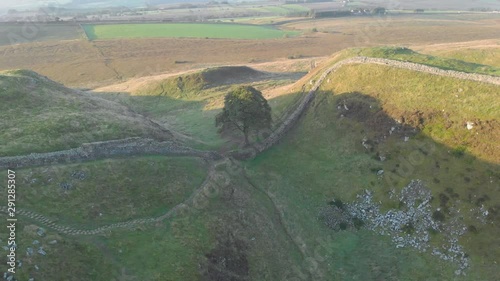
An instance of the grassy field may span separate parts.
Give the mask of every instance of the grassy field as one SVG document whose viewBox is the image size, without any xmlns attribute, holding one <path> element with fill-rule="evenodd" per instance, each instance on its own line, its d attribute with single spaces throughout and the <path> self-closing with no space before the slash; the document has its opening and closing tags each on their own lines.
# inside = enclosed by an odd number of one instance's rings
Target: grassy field
<svg viewBox="0 0 500 281">
<path fill-rule="evenodd" d="M 200 186 L 206 175 L 205 167 L 198 159 L 188 158 L 154 157 L 153 156 L 128 159 L 107 160 L 78 164 L 18 170 L 19 177 L 23 179 L 23 192 L 19 194 L 18 202 L 26 209 L 37 212 L 56 219 L 62 224 L 77 225 L 83 228 L 90 226 L 96 227 L 100 225 L 140 218 L 158 216 L 166 213 L 169 209 L 185 200 L 194 190 Z"/>
<path fill-rule="evenodd" d="M 90 41 L 91 40 L 107 39 L 130 38 L 163 38 L 167 37 L 176 38 L 219 38 L 242 39 L 263 39 L 282 38 L 286 36 L 296 36 L 300 32 L 290 31 L 283 31 L 272 27 L 236 24 L 207 24 L 185 23 L 170 23 L 166 24 L 130 24 L 108 25 L 82 25 Z"/>
<path fill-rule="evenodd" d="M 17 261 L 22 261 L 22 266 L 16 268 L 15 278 L 19 280 L 27 280 L 31 278 L 38 280 L 117 280 L 113 278 L 118 276 L 119 270 L 110 259 L 105 256 L 100 248 L 84 239 L 76 239 L 59 235 L 55 233 L 48 231 L 46 236 L 40 237 L 36 232 L 39 226 L 21 218 L 16 224 L 17 229 L 16 238 L 17 249 L 16 254 Z M 2 239 L 9 236 L 8 228 L 1 228 L 0 233 Z M 46 253 L 46 257 L 36 252 L 41 246 Z M 7 259 L 6 255 L 2 255 L 1 262 L 6 265 Z M 27 252 L 28 247 L 33 249 L 33 254 L 28 256 Z M 0 217 L 4 221 L 7 217 L 1 212 Z M 8 241 L 2 240 L 2 246 L 6 245 Z M 6 267 L 2 266 L 2 272 L 6 271 Z M 39 244 L 33 244 L 36 240 Z M 7 252 L 2 249 L 5 254 Z"/>
<path fill-rule="evenodd" d="M 44 41 L 55 41 L 81 39 L 85 36 L 78 24 L 64 23 L 54 23 L 50 24 L 46 23 L 20 23 L 16 24 L 8 23 L 0 23 L 0 46 L 28 43 L 32 43 Z"/>
<path fill-rule="evenodd" d="M 112 254 L 116 256 L 117 262 L 127 269 L 129 276 L 135 276 L 143 280 L 160 281 L 193 280 L 199 280 L 200 276 L 199 267 L 205 260 L 203 253 L 208 253 L 215 240 L 206 219 L 209 216 L 197 214 L 189 218 L 176 218 L 166 224 L 160 226 L 146 231 L 131 232 L 127 231 L 116 231 L 110 237 L 103 240 Z M 94 279 L 97 280 L 107 280 L 105 279 Z"/>
</svg>

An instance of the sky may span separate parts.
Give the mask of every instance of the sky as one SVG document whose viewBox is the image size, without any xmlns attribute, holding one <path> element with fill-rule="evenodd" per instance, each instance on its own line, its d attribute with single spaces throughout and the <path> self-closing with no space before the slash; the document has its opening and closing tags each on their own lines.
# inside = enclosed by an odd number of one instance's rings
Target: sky
<svg viewBox="0 0 500 281">
<path fill-rule="evenodd" d="M 66 4 L 71 2 L 73 0 L 1 0 L 0 3 L 0 9 L 4 10 L 13 9 L 22 9 L 35 7 L 40 6 L 45 6 L 51 3 L 58 4 Z"/>
</svg>

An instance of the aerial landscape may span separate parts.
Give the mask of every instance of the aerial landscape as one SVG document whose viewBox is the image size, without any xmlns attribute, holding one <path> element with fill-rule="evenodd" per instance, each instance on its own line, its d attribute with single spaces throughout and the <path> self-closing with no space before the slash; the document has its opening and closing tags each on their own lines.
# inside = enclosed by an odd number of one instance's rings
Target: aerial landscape
<svg viewBox="0 0 500 281">
<path fill-rule="evenodd" d="M 500 270 L 500 2 L 496 0 L 329 0 L 48 0 L 5 0 L 0 3 L 0 216 L 0 280 L 17 281 L 183 281 L 428 280 L 499 281 Z"/>
</svg>

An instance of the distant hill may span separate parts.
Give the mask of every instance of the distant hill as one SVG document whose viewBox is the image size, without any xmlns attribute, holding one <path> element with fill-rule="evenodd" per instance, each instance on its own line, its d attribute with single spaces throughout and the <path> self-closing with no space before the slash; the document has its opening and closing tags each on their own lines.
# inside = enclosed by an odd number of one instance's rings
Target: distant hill
<svg viewBox="0 0 500 281">
<path fill-rule="evenodd" d="M 221 67 L 216 67 L 207 69 L 199 72 L 187 74 L 158 81 L 153 82 L 143 87 L 134 93 L 138 95 L 161 95 L 179 98 L 181 97 L 198 96 L 202 94 L 202 90 L 225 85 L 253 82 L 266 76 L 266 74 L 264 73 L 245 66 L 225 66 Z"/>
</svg>

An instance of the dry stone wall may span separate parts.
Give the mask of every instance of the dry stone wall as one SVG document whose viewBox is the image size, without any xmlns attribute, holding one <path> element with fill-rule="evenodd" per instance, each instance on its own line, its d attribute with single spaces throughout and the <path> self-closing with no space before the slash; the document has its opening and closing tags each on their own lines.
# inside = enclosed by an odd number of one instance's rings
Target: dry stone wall
<svg viewBox="0 0 500 281">
<path fill-rule="evenodd" d="M 172 142 L 158 142 L 151 139 L 146 139 L 137 137 L 118 140 L 86 143 L 77 148 L 66 150 L 44 153 L 33 153 L 28 155 L 8 157 L 0 157 L 0 168 L 20 168 L 25 167 L 47 165 L 78 162 L 107 158 L 111 158 L 128 156 L 151 155 L 190 156 L 200 157 L 206 159 L 219 159 L 222 157 L 218 153 L 210 151 L 201 151 L 182 146 Z"/>
</svg>

